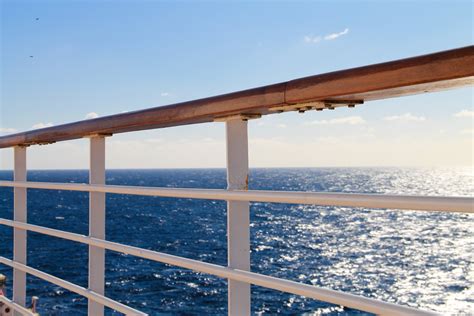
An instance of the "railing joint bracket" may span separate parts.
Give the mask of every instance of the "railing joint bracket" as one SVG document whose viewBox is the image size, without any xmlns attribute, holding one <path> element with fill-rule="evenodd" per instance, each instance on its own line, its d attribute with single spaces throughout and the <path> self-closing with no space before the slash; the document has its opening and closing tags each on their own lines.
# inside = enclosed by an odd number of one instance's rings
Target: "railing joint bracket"
<svg viewBox="0 0 474 316">
<path fill-rule="evenodd" d="M 33 144 L 37 145 L 41 145 L 40 146 L 53 144 L 57 142 L 53 141 L 43 141 L 41 142 L 37 142 Z"/>
<path fill-rule="evenodd" d="M 321 111 L 325 109 L 333 110 L 337 107 L 342 106 L 347 106 L 350 108 L 354 108 L 356 104 L 362 104 L 365 102 L 362 100 L 323 100 L 321 101 L 316 101 L 302 102 L 275 107 L 269 109 L 270 112 L 283 113 L 283 112 L 296 111 L 299 113 L 304 113 L 307 111 L 312 110 Z"/>
<path fill-rule="evenodd" d="M 214 121 L 215 122 L 225 122 L 233 120 L 238 120 L 247 121 L 251 119 L 256 119 L 261 118 L 262 115 L 258 113 L 242 113 L 240 114 L 227 116 L 215 118 Z"/>
<path fill-rule="evenodd" d="M 93 133 L 95 134 L 90 134 L 83 137 L 86 138 L 102 138 L 114 136 L 113 135 L 112 133 Z"/>
</svg>

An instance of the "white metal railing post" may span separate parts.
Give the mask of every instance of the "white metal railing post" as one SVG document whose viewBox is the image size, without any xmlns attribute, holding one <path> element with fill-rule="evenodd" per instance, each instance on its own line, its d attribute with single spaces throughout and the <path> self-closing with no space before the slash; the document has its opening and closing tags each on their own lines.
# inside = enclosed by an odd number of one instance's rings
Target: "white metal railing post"
<svg viewBox="0 0 474 316">
<path fill-rule="evenodd" d="M 229 200 L 227 208 L 227 227 L 228 267 L 248 271 L 250 270 L 250 236 L 249 201 L 235 201 Z M 247 121 L 240 119 L 226 120 L 227 165 L 227 176 L 228 190 L 248 190 L 248 174 L 249 170 L 248 155 L 248 126 Z M 233 316 L 250 315 L 250 284 L 243 282 L 228 279 L 228 315 Z"/>
<path fill-rule="evenodd" d="M 27 231 L 25 230 L 15 228 L 13 232 L 13 260 L 22 264 L 26 264 L 27 254 Z M 18 304 L 25 306 L 26 302 L 26 273 L 17 269 L 13 269 L 13 301 Z M 14 220 L 27 223 L 27 189 L 14 187 Z M 22 146 L 14 147 L 14 181 L 27 181 L 26 151 L 26 147 Z M 15 315 L 20 315 L 15 311 Z"/>
<path fill-rule="evenodd" d="M 100 135 L 90 137 L 90 167 L 89 180 L 90 184 L 105 184 L 105 137 Z M 89 236 L 101 239 L 105 239 L 105 193 L 95 192 L 90 192 L 89 197 Z M 105 250 L 99 247 L 89 246 L 89 274 L 88 279 L 89 285 L 89 289 L 99 294 L 104 294 L 105 274 Z M 88 301 L 88 316 L 100 316 L 104 314 L 104 306 L 90 299 Z"/>
</svg>

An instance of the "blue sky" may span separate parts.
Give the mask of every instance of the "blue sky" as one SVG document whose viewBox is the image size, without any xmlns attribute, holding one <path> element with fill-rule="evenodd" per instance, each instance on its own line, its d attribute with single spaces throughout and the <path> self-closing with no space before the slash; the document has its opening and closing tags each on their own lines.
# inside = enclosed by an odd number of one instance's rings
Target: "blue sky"
<svg viewBox="0 0 474 316">
<path fill-rule="evenodd" d="M 2 18 L 0 131 L 3 135 L 11 132 L 81 120 L 91 113 L 101 116 L 200 98 L 326 72 L 429 53 L 473 44 L 473 4 L 469 1 L 368 1 L 244 2 L 162 1 L 12 1 L 2 0 Z M 250 166 L 279 166 L 470 165 L 473 157 L 473 88 L 464 89 L 367 103 L 357 108 L 301 114 L 292 113 L 270 116 L 250 123 Z M 222 122 L 118 135 L 108 139 L 107 166 L 111 168 L 142 167 L 223 167 L 225 162 L 224 126 Z M 87 166 L 87 140 L 30 148 L 30 168 L 83 168 Z M 0 150 L 0 168 L 11 166 L 11 150 Z"/>
</svg>

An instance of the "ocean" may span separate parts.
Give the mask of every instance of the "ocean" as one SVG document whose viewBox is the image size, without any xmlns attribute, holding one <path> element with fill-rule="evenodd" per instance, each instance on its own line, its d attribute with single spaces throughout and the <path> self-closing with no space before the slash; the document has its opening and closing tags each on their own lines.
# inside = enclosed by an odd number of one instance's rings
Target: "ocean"
<svg viewBox="0 0 474 316">
<path fill-rule="evenodd" d="M 265 203 L 251 203 L 251 270 L 256 272 L 415 307 L 430 309 L 449 315 L 474 313 L 474 215 L 427 212 Z M 226 203 L 221 201 L 181 199 L 107 194 L 107 240 L 226 266 Z M 227 280 L 118 253 L 106 251 L 106 296 L 153 315 L 227 315 Z M 250 190 L 282 190 L 363 193 L 412 194 L 455 196 L 472 196 L 474 191 L 474 174 L 471 168 L 296 168 L 292 169 L 251 169 Z M 42 190 L 28 190 L 28 223 L 84 234 L 88 234 L 88 193 Z M 28 265 L 87 288 L 88 250 L 86 245 L 28 232 Z M 107 184 L 187 188 L 226 188 L 225 169 L 164 169 L 160 170 L 107 170 Z M 252 286 L 252 312 L 256 315 L 369 315 L 362 312 L 268 289 Z M 27 296 L 40 296 L 39 309 L 41 315 L 87 315 L 87 300 L 73 293 L 28 275 Z M 28 171 L 28 181 L 83 183 L 88 182 L 88 172 L 84 170 Z M 13 197 L 12 188 L 0 188 L 0 217 L 12 219 Z M 0 255 L 12 259 L 12 228 L 0 226 Z M 11 294 L 12 269 L 0 264 L 0 273 L 8 276 L 8 293 Z M 12 172 L 0 170 L 0 180 L 11 180 Z M 120 315 L 107 308 L 107 315 Z"/>
</svg>

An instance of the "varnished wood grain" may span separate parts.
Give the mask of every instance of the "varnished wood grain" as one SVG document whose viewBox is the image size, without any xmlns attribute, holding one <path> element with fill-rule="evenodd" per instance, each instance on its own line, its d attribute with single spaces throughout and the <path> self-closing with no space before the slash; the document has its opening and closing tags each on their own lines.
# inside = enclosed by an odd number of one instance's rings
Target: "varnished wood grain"
<svg viewBox="0 0 474 316">
<path fill-rule="evenodd" d="M 287 82 L 241 91 L 218 96 L 138 111 L 125 113 L 67 124 L 0 137 L 0 148 L 53 142 L 80 138 L 95 134 L 110 134 L 206 122 L 210 122 L 218 118 L 240 114 L 258 113 L 263 115 L 274 113 L 269 109 L 285 105 L 327 100 L 362 100 L 367 101 L 449 89 L 474 84 L 474 45 L 462 48 L 400 60 L 329 73 L 293 80 Z M 344 106 L 338 103 L 335 107 Z"/>
</svg>

